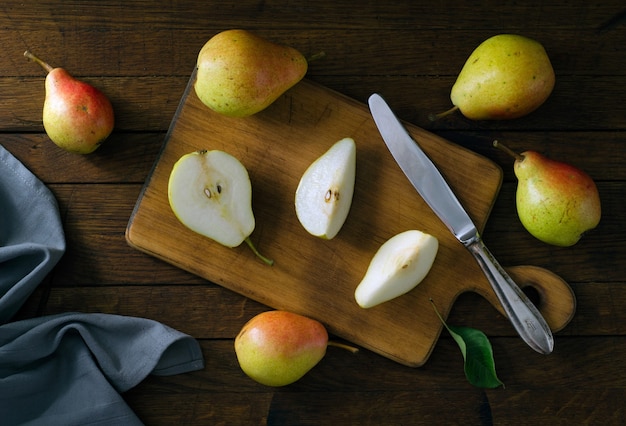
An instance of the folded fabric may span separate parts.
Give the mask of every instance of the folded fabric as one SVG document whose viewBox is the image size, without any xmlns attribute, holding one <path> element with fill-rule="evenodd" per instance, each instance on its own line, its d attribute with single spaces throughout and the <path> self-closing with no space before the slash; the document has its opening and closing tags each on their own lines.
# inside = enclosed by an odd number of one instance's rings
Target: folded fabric
<svg viewBox="0 0 626 426">
<path fill-rule="evenodd" d="M 192 337 L 149 319 L 94 313 L 70 313 L 47 316 L 14 322 L 8 322 L 65 253 L 65 239 L 57 203 L 51 191 L 0 144 L 0 425 L 138 425 L 142 424 L 120 395 L 143 380 L 148 374 L 170 375 L 202 369 L 204 365 L 200 345 Z"/>
<path fill-rule="evenodd" d="M 165 376 L 203 369 L 202 351 L 195 339 L 152 320 L 105 314 L 68 313 L 14 322 L 0 327 L 0 402 L 1 424 L 6 425 L 141 425 L 141 422 L 119 394 L 135 386 L 149 374 Z"/>
<path fill-rule="evenodd" d="M 48 188 L 37 178 L 18 160 L 0 144 L 0 324 L 7 321 L 16 313 L 33 291 L 58 262 L 65 250 L 65 239 L 56 200 Z"/>
</svg>

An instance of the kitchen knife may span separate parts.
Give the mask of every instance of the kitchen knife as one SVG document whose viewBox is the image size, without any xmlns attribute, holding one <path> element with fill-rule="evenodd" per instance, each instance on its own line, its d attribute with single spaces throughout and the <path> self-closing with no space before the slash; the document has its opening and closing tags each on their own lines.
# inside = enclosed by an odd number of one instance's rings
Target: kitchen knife
<svg viewBox="0 0 626 426">
<path fill-rule="evenodd" d="M 553 350 L 554 342 L 551 330 L 538 310 L 499 264 L 484 244 L 474 224 L 437 168 L 412 137 L 380 95 L 374 94 L 369 97 L 369 105 L 372 115 L 385 143 L 401 169 L 424 200 L 461 243 L 472 253 L 491 285 L 505 312 L 516 331 L 529 346 L 539 353 L 548 354 Z"/>
</svg>

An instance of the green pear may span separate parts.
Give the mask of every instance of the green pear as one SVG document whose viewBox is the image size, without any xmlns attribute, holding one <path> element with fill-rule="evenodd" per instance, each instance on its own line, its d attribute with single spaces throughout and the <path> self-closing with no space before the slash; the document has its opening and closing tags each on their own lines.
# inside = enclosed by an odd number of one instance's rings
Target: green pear
<svg viewBox="0 0 626 426">
<path fill-rule="evenodd" d="M 256 225 L 251 203 L 252 193 L 251 184 L 247 170 L 237 158 L 223 151 L 217 150 L 202 150 L 183 155 L 173 166 L 168 183 L 168 198 L 171 209 L 180 222 L 193 231 L 228 247 L 236 247 L 245 241 L 257 256 L 270 266 L 274 261 L 261 255 L 256 249 L 249 237 Z"/>
<path fill-rule="evenodd" d="M 221 32 L 212 37 L 200 50 L 197 60 L 197 77 L 194 87 L 198 98 L 211 109 L 226 116 L 243 117 L 257 113 L 272 104 L 277 98 L 303 78 L 308 68 L 308 63 L 305 57 L 294 48 L 277 44 L 244 30 L 233 29 Z"/>
<path fill-rule="evenodd" d="M 494 146 L 499 147 L 515 157 L 514 170 L 518 183 L 516 194 L 516 209 L 521 222 L 528 232 L 541 241 L 557 246 L 566 247 L 576 244 L 584 233 L 596 227 L 599 223 L 601 216 L 601 204 L 598 190 L 592 178 L 583 171 L 571 165 L 550 159 L 534 151 L 528 151 L 518 154 L 494 140 Z"/>
<path fill-rule="evenodd" d="M 89 84 L 72 77 L 65 69 L 53 67 L 27 50 L 23 55 L 42 66 L 47 72 L 45 83 L 46 94 L 43 109 L 43 124 L 46 132 L 50 139 L 61 148 L 73 153 L 86 154 L 93 152 L 108 138 L 114 127 L 114 115 L 113 108 L 109 100 L 101 91 Z"/>
<path fill-rule="evenodd" d="M 408 230 L 394 236 L 385 242 L 374 255 L 364 276 L 355 291 L 355 298 L 359 306 L 363 308 L 370 308 L 398 297 L 412 290 L 427 276 L 433 264 L 437 254 L 439 245 L 437 238 L 429 234 L 416 230 Z"/>
<path fill-rule="evenodd" d="M 544 48 L 539 42 L 523 36 L 512 34 L 500 34 L 487 39 L 478 46 L 468 58 L 451 90 L 450 98 L 454 106 L 451 110 L 434 117 L 441 117 L 457 109 L 467 118 L 475 120 L 497 120 L 518 118 L 528 114 L 543 104 L 552 92 L 555 82 L 555 74 L 548 56 Z"/>
<path fill-rule="evenodd" d="M 328 343 L 328 334 L 324 326 L 318 321 L 301 315 L 286 311 L 277 310 L 264 312 L 254 317 L 246 323 L 236 337 L 234 345 L 237 358 L 241 368 L 249 377 L 262 384 L 269 386 L 285 386 L 298 380 L 314 367 L 325 356 Z"/>
<path fill-rule="evenodd" d="M 310 234 L 325 239 L 333 239 L 342 227 L 347 217 L 351 207 L 354 190 L 356 174 L 356 146 L 353 138 L 344 138 L 333 144 L 330 149 L 310 164 L 300 179 L 295 195 L 295 207 L 297 216 L 301 224 Z"/>
</svg>

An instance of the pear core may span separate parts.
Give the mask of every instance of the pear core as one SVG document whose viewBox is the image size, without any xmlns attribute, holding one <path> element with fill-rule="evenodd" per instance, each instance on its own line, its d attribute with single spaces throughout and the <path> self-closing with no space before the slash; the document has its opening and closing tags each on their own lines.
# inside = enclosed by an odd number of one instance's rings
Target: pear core
<svg viewBox="0 0 626 426">
<path fill-rule="evenodd" d="M 325 239 L 332 239 L 337 235 L 346 220 L 352 204 L 356 174 L 356 144 L 352 138 L 344 138 L 335 143 L 329 150 L 315 160 L 307 169 L 302 176 L 295 193 L 295 207 L 297 216 L 301 224 L 310 234 Z"/>
<path fill-rule="evenodd" d="M 274 261 L 260 254 L 249 237 L 256 226 L 251 204 L 252 192 L 251 184 L 247 170 L 237 158 L 220 150 L 201 150 L 183 155 L 173 166 L 168 183 L 168 198 L 171 209 L 180 222 L 193 231 L 228 247 L 236 247 L 245 241 L 255 255 L 268 265 L 272 265 Z"/>
<path fill-rule="evenodd" d="M 370 308 L 400 296 L 412 290 L 424 279 L 431 269 L 438 251 L 438 240 L 432 235 L 416 230 L 409 230 L 396 235 L 385 242 L 374 255 L 364 277 L 355 290 L 355 301 L 363 308 Z"/>
</svg>

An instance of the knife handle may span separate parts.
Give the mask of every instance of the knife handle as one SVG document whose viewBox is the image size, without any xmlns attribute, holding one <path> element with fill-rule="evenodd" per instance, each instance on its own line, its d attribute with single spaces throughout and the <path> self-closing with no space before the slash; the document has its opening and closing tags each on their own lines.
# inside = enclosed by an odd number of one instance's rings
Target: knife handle
<svg viewBox="0 0 626 426">
<path fill-rule="evenodd" d="M 479 236 L 474 241 L 466 246 L 474 256 L 490 283 L 506 314 L 517 332 L 528 345 L 536 351 L 543 354 L 550 354 L 555 346 L 552 333 L 544 318 L 522 290 L 518 286 L 500 265 Z"/>
</svg>

